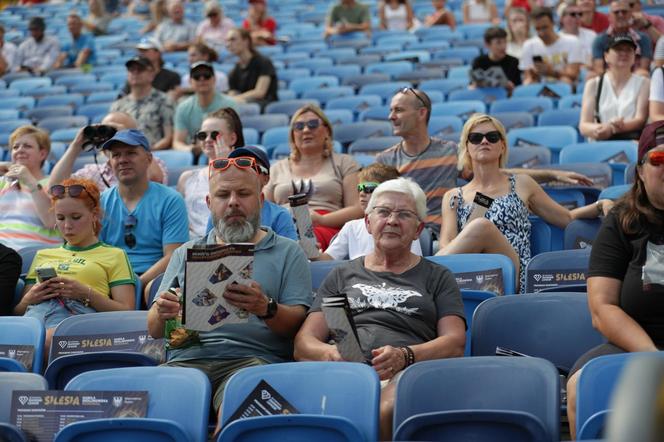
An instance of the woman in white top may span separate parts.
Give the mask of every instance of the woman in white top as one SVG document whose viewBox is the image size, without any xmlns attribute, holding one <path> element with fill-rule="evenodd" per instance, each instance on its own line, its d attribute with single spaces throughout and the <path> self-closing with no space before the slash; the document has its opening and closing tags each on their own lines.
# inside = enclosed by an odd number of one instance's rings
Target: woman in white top
<svg viewBox="0 0 664 442">
<path fill-rule="evenodd" d="M 463 3 L 463 24 L 482 23 L 500 24 L 500 20 L 497 8 L 495 4 L 492 0 L 465 0 Z"/>
<path fill-rule="evenodd" d="M 401 31 L 414 29 L 416 20 L 414 17 L 413 9 L 408 0 L 387 0 L 379 5 L 380 29 Z"/>
<path fill-rule="evenodd" d="M 628 34 L 620 34 L 612 37 L 604 54 L 604 59 L 608 67 L 605 73 L 588 81 L 585 86 L 579 128 L 582 135 L 593 140 L 605 140 L 638 139 L 648 117 L 648 109 L 649 79 L 632 73 L 632 68 L 635 62 L 637 45 Z"/>
<path fill-rule="evenodd" d="M 209 115 L 204 119 L 200 130 L 196 135 L 196 142 L 200 147 L 209 160 L 219 157 L 225 157 L 236 147 L 244 146 L 244 140 L 240 118 L 232 108 L 223 108 Z M 203 167 L 199 169 L 189 170 L 182 173 L 178 181 L 177 189 L 184 197 L 189 219 L 189 230 L 191 239 L 206 235 L 208 220 L 210 213 L 206 203 L 206 196 L 209 192 L 208 175 L 208 167 Z"/>
<path fill-rule="evenodd" d="M 520 60 L 524 43 L 530 36 L 530 30 L 529 17 L 527 12 L 525 9 L 518 7 L 512 7 L 506 15 L 507 24 L 506 29 L 508 35 L 507 48 L 506 53 Z"/>
</svg>

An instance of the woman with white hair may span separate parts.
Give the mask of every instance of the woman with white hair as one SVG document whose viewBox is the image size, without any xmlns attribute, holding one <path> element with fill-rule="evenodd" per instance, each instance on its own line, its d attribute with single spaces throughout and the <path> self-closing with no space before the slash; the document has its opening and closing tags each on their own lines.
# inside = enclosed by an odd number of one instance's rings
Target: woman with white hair
<svg viewBox="0 0 664 442">
<path fill-rule="evenodd" d="M 528 217 L 531 213 L 556 226 L 563 228 L 573 220 L 580 218 L 595 218 L 608 212 L 613 204 L 610 200 L 600 200 L 591 205 L 569 210 L 557 203 L 547 195 L 540 185 L 529 176 L 520 174 L 508 175 L 502 170 L 507 162 L 507 137 L 504 127 L 496 118 L 482 114 L 475 114 L 465 123 L 460 137 L 458 161 L 458 167 L 474 172 L 472 180 L 465 186 L 449 190 L 444 196 L 442 204 L 442 220 L 439 255 L 467 253 L 495 253 L 507 255 L 513 262 L 519 274 L 521 291 L 525 291 L 525 268 L 531 257 L 530 248 L 530 238 L 531 224 Z"/>
<path fill-rule="evenodd" d="M 365 212 L 366 226 L 374 241 L 374 251 L 334 268 L 323 282 L 306 319 L 295 339 L 295 359 L 302 361 L 344 361 L 337 344 L 330 344 L 330 330 L 321 309 L 322 298 L 343 296 L 347 298 L 356 327 L 363 359 L 371 364 L 384 384 L 382 389 L 380 414 L 381 440 L 391 440 L 392 417 L 396 379 L 402 370 L 413 363 L 424 360 L 463 356 L 465 341 L 465 321 L 461 296 L 453 274 L 447 269 L 411 252 L 411 245 L 424 227 L 423 220 L 427 214 L 425 194 L 415 182 L 405 178 L 399 178 L 381 183 L 374 191 Z"/>
</svg>

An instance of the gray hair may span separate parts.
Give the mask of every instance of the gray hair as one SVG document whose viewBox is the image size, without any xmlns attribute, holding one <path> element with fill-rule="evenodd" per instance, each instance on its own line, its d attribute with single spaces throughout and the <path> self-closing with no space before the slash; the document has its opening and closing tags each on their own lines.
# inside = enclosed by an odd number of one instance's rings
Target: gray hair
<svg viewBox="0 0 664 442">
<path fill-rule="evenodd" d="M 367 215 L 373 210 L 376 205 L 377 198 L 383 194 L 389 192 L 404 194 L 412 198 L 415 203 L 416 210 L 419 220 L 423 221 L 427 214 L 426 195 L 420 186 L 414 181 L 408 178 L 400 177 L 400 178 L 389 180 L 382 183 L 376 188 L 372 194 L 369 202 L 365 211 Z"/>
</svg>

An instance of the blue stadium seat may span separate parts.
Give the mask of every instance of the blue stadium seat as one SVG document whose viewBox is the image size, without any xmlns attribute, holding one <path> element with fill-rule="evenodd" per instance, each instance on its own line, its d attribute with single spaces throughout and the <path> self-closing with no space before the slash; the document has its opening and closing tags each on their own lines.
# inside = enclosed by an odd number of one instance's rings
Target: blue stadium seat
<svg viewBox="0 0 664 442">
<path fill-rule="evenodd" d="M 374 441 L 378 439 L 378 414 L 380 395 L 380 384 L 375 370 L 365 364 L 342 362 L 298 362 L 294 363 L 271 364 L 247 368 L 235 373 L 226 384 L 221 420 L 223 429 L 217 441 L 264 440 L 325 440 Z M 262 379 L 287 399 L 302 414 L 275 415 L 235 420 L 229 423 L 229 418 Z M 325 405 L 321 409 L 321 400 Z"/>
<path fill-rule="evenodd" d="M 546 187 L 544 189 L 548 196 L 550 197 L 559 204 L 570 210 L 586 205 L 585 196 L 578 188 L 570 188 Z"/>
<path fill-rule="evenodd" d="M 312 281 L 312 287 L 315 292 L 318 289 L 325 278 L 332 269 L 338 265 L 348 261 L 340 260 L 328 260 L 326 261 L 311 261 L 309 264 L 309 268 L 311 273 Z"/>
<path fill-rule="evenodd" d="M 153 155 L 162 160 L 166 165 L 168 169 L 179 167 L 185 165 L 193 165 L 193 157 L 190 151 L 179 151 L 170 149 L 168 150 L 158 150 L 153 152 Z"/>
<path fill-rule="evenodd" d="M 533 114 L 538 114 L 544 111 L 553 109 L 553 100 L 546 97 L 518 97 L 516 98 L 512 98 L 494 101 L 490 106 L 490 113 L 493 114 L 497 112 L 527 112 Z"/>
<path fill-rule="evenodd" d="M 520 85 L 515 88 L 512 95 L 514 97 L 528 97 L 545 96 L 543 91 L 544 87 L 549 89 L 561 97 L 572 95 L 572 90 L 570 85 L 562 82 L 556 83 L 541 83 L 525 85 Z"/>
<path fill-rule="evenodd" d="M 597 162 L 608 163 L 612 170 L 612 185 L 619 185 L 624 184 L 624 172 L 628 164 L 636 162 L 637 158 L 637 143 L 630 141 L 600 141 L 602 142 L 578 143 L 569 145 L 562 149 L 560 153 L 560 164 L 590 162 Z"/>
<path fill-rule="evenodd" d="M 28 440 L 25 435 L 20 429 L 13 425 L 4 422 L 0 422 L 0 440 L 7 442 L 27 442 Z"/>
<path fill-rule="evenodd" d="M 25 345 L 33 347 L 34 353 L 30 371 L 34 373 L 41 373 L 42 369 L 44 354 L 44 349 L 45 329 L 43 323 L 36 318 L 23 316 L 2 316 L 0 319 L 0 328 L 6 332 L 0 334 L 0 345 Z"/>
<path fill-rule="evenodd" d="M 88 95 L 95 92 L 110 91 L 114 90 L 113 84 L 106 82 L 96 82 L 92 83 L 82 83 L 74 85 L 70 87 L 70 92 L 76 93 L 80 93 L 84 95 Z"/>
<path fill-rule="evenodd" d="M 580 108 L 572 108 L 562 109 L 551 110 L 542 112 L 538 117 L 538 126 L 568 126 L 577 128 L 580 120 Z"/>
<path fill-rule="evenodd" d="M 81 115 L 86 117 L 91 120 L 95 119 L 98 115 L 106 115 L 110 110 L 112 102 L 101 102 L 97 103 L 88 103 L 84 105 L 79 106 L 76 110 L 76 115 Z"/>
<path fill-rule="evenodd" d="M 472 23 L 468 24 L 462 23 L 457 26 L 456 30 L 464 34 L 466 40 L 471 39 L 483 39 L 484 32 L 490 27 L 493 26 L 489 23 Z"/>
<path fill-rule="evenodd" d="M 316 56 L 316 57 L 308 59 L 298 60 L 289 63 L 289 67 L 294 68 L 306 68 L 312 71 L 324 67 L 329 67 L 333 65 L 333 60 L 330 58 Z"/>
<path fill-rule="evenodd" d="M 358 116 L 357 121 L 367 121 L 371 120 L 380 121 L 387 121 L 389 116 L 390 110 L 390 105 L 376 105 L 368 107 L 361 111 Z"/>
<path fill-rule="evenodd" d="M 559 430 L 560 380 L 555 368 L 549 361 L 538 358 L 497 357 L 454 358 L 423 361 L 409 367 L 404 371 L 397 384 L 393 424 L 395 440 L 532 440 L 554 442 L 559 440 Z"/>
<path fill-rule="evenodd" d="M 10 120 L 0 121 L 0 132 L 5 133 L 12 132 L 19 127 L 26 125 L 30 125 L 33 123 L 27 119 L 17 119 L 15 120 Z"/>
<path fill-rule="evenodd" d="M 123 87 L 127 80 L 127 73 L 125 72 L 122 73 L 118 72 L 111 72 L 102 75 L 99 79 L 99 81 L 108 82 L 112 84 L 117 88 Z"/>
<path fill-rule="evenodd" d="M 327 102 L 325 107 L 325 111 L 340 109 L 350 110 L 355 114 L 360 114 L 368 109 L 380 106 L 382 106 L 382 98 L 378 95 L 367 95 L 362 94 L 354 96 L 343 97 L 332 99 Z"/>
<path fill-rule="evenodd" d="M 623 184 L 621 185 L 616 185 L 603 189 L 598 198 L 599 199 L 607 199 L 616 200 L 622 196 L 629 191 L 633 187 L 632 184 Z"/>
<path fill-rule="evenodd" d="M 73 110 L 72 106 L 66 105 L 59 105 L 55 106 L 40 106 L 28 111 L 24 113 L 25 117 L 31 120 L 36 123 L 46 118 L 61 117 L 67 117 L 73 115 Z"/>
<path fill-rule="evenodd" d="M 359 123 L 342 124 L 335 126 L 333 134 L 334 139 L 344 145 L 348 145 L 354 141 L 362 138 L 381 137 L 392 136 L 392 126 L 390 122 L 372 121 L 367 121 Z"/>
<path fill-rule="evenodd" d="M 392 146 L 399 143 L 403 138 L 396 136 L 386 136 L 384 137 L 360 138 L 351 143 L 348 149 L 348 153 L 352 155 L 362 154 L 375 155 Z"/>
<path fill-rule="evenodd" d="M 497 294 L 490 291 L 476 290 L 462 289 L 461 292 L 464 308 L 464 313 L 466 321 L 466 340 L 464 356 L 471 356 L 471 340 L 472 318 L 477 307 L 484 301 L 497 296 Z"/>
<path fill-rule="evenodd" d="M 3 98 L 0 102 L 0 109 L 14 109 L 20 112 L 25 112 L 33 108 L 34 108 L 36 101 L 34 97 L 26 96 L 21 97 L 11 97 Z"/>
<path fill-rule="evenodd" d="M 385 62 L 389 62 L 406 61 L 414 63 L 420 63 L 427 62 L 431 59 L 429 51 L 418 50 L 414 50 L 410 47 L 409 50 L 404 50 L 397 53 L 386 54 L 384 57 Z"/>
<path fill-rule="evenodd" d="M 41 87 L 47 87 L 52 85 L 52 80 L 48 77 L 38 77 L 36 78 L 32 78 L 18 79 L 14 81 L 9 84 L 9 89 L 18 90 L 21 94 L 25 94 L 29 91 Z"/>
<path fill-rule="evenodd" d="M 449 58 L 459 58 L 463 60 L 464 64 L 470 64 L 474 59 L 480 55 L 480 48 L 474 46 L 469 47 L 454 47 L 442 50 L 434 53 L 432 59 Z"/>
<path fill-rule="evenodd" d="M 310 69 L 306 68 L 284 68 L 286 69 L 281 69 L 277 71 L 277 76 L 278 80 L 282 80 L 289 84 L 293 80 L 300 78 L 305 78 L 310 77 L 311 73 Z"/>
<path fill-rule="evenodd" d="M 243 118 L 242 123 L 245 128 L 254 128 L 258 133 L 262 133 L 271 128 L 285 126 L 289 124 L 289 116 L 281 113 L 273 113 L 269 114 L 266 114 Z M 277 102 L 271 104 L 279 104 Z M 246 140 L 245 143 L 250 144 Z"/>
<path fill-rule="evenodd" d="M 563 246 L 563 230 L 548 223 L 539 217 L 537 216 L 530 215 L 529 219 L 531 223 L 530 248 L 531 252 L 531 256 L 535 256 L 541 253 L 556 250 L 562 250 Z"/>
<path fill-rule="evenodd" d="M 413 70 L 413 63 L 406 61 L 395 61 L 391 62 L 382 62 L 378 63 L 370 64 L 365 67 L 364 72 L 368 74 L 375 73 L 382 73 L 390 76 L 390 78 L 394 78 L 398 75 L 405 72 L 409 72 Z"/>
<path fill-rule="evenodd" d="M 582 104 L 583 94 L 579 92 L 579 94 L 564 96 L 558 103 L 558 108 L 560 109 L 581 108 Z"/>
<path fill-rule="evenodd" d="M 306 78 L 299 78 L 291 81 L 288 88 L 293 91 L 299 96 L 306 91 L 318 88 L 333 87 L 339 86 L 339 78 L 332 76 L 313 76 Z"/>
<path fill-rule="evenodd" d="M 486 106 L 482 101 L 474 100 L 464 100 L 460 101 L 450 101 L 443 103 L 433 103 L 431 116 L 452 116 L 456 115 L 465 121 L 472 115 L 476 113 L 486 113 Z"/>
<path fill-rule="evenodd" d="M 489 88 L 461 89 L 451 91 L 448 95 L 448 99 L 451 101 L 458 100 L 480 100 L 488 104 L 498 99 L 503 99 L 507 98 L 507 90 L 502 87 L 493 87 Z"/>
<path fill-rule="evenodd" d="M 17 90 L 4 89 L 0 89 L 0 98 L 20 97 L 19 96 L 21 95 L 19 91 Z"/>
<path fill-rule="evenodd" d="M 508 143 L 510 146 L 523 147 L 530 147 L 533 145 L 542 145 L 551 151 L 551 163 L 558 163 L 559 152 L 566 146 L 570 144 L 575 143 L 578 138 L 576 130 L 568 126 L 544 126 L 542 127 L 516 128 L 512 129 L 508 132 Z"/>
<path fill-rule="evenodd" d="M 513 111 L 515 112 L 497 112 L 490 114 L 494 117 L 500 121 L 508 132 L 513 129 L 528 128 L 534 126 L 534 117 L 531 113 L 525 112 Z"/>
<path fill-rule="evenodd" d="M 487 300 L 478 306 L 473 317 L 471 351 L 473 356 L 495 356 L 497 347 L 513 350 L 527 355 L 546 359 L 565 372 L 572 368 L 577 359 L 587 351 L 605 341 L 603 336 L 593 328 L 586 293 L 541 293 L 523 295 L 512 297 L 498 297 Z"/>
<path fill-rule="evenodd" d="M 265 107 L 264 114 L 273 114 L 286 115 L 289 119 L 297 110 L 306 105 L 312 104 L 318 106 L 320 105 L 319 100 L 312 98 L 305 99 L 283 100 L 270 103 Z M 250 116 L 254 119 L 260 119 L 263 115 Z M 284 123 L 288 125 L 288 120 Z M 243 119 L 243 124 L 246 125 Z"/>
<path fill-rule="evenodd" d="M 331 123 L 332 125 L 345 124 L 351 123 L 355 121 L 355 116 L 353 111 L 346 109 L 326 109 L 325 114 Z"/>
<path fill-rule="evenodd" d="M 419 68 L 409 72 L 405 72 L 400 74 L 395 77 L 395 81 L 407 81 L 413 84 L 418 84 L 423 81 L 432 80 L 443 79 L 445 73 L 439 68 Z M 437 101 L 443 101 L 444 96 L 440 93 L 440 99 Z M 434 101 L 433 97 L 431 101 Z"/>
<path fill-rule="evenodd" d="M 12 393 L 15 390 L 47 390 L 48 386 L 45 379 L 41 375 L 33 373 L 22 373 L 18 372 L 10 373 L 3 373 L 0 377 L 0 422 L 6 423 L 10 422 L 11 411 Z"/>
<path fill-rule="evenodd" d="M 269 153 L 279 144 L 284 143 L 288 143 L 290 128 L 289 126 L 282 126 L 280 127 L 274 127 L 267 130 L 262 134 L 261 140 L 261 144 L 265 146 Z"/>
<path fill-rule="evenodd" d="M 338 86 L 329 88 L 315 89 L 306 91 L 301 95 L 303 99 L 313 99 L 319 101 L 323 106 L 330 100 L 336 98 L 350 96 L 354 96 L 354 89 L 350 86 Z"/>
<path fill-rule="evenodd" d="M 636 163 L 630 163 L 626 168 L 625 170 L 624 181 L 626 184 L 631 184 L 635 182 Z"/>
<path fill-rule="evenodd" d="M 601 219 L 598 218 L 594 219 L 578 219 L 573 221 L 567 225 L 564 231 L 564 249 L 568 250 L 573 249 L 579 249 L 586 248 L 591 246 L 600 228 L 602 223 Z"/>
<path fill-rule="evenodd" d="M 77 116 L 53 117 L 44 118 L 38 122 L 37 126 L 43 129 L 50 133 L 57 130 L 73 128 L 76 129 L 80 129 L 88 124 L 88 117 L 79 115 Z"/>
<path fill-rule="evenodd" d="M 68 144 L 73 141 L 76 136 L 78 132 L 79 128 L 71 128 L 67 129 L 60 129 L 56 130 L 50 134 L 51 141 L 56 141 L 63 142 Z"/>
<path fill-rule="evenodd" d="M 0 112 L 0 121 L 11 120 L 19 119 L 19 113 L 17 110 L 11 109 L 1 109 Z"/>
<path fill-rule="evenodd" d="M 63 85 L 69 88 L 78 84 L 83 83 L 92 83 L 97 82 L 97 77 L 93 74 L 82 74 L 74 74 L 64 75 L 56 79 L 54 83 L 56 85 Z"/>
<path fill-rule="evenodd" d="M 69 93 L 67 94 L 61 94 L 45 96 L 41 98 L 37 101 L 37 107 L 58 106 L 65 106 L 77 107 L 83 104 L 85 98 L 80 94 Z"/>
<path fill-rule="evenodd" d="M 346 78 L 352 76 L 361 75 L 361 70 L 360 66 L 356 65 L 335 65 L 331 66 L 318 68 L 314 71 L 315 75 L 320 76 L 334 76 L 339 79 L 340 83 Z"/>
<path fill-rule="evenodd" d="M 549 165 L 551 161 L 551 152 L 548 148 L 539 146 L 532 146 L 530 147 L 510 147 L 508 153 L 508 160 L 507 164 L 508 168 L 525 168 L 540 167 Z"/>
<path fill-rule="evenodd" d="M 200 370 L 180 367 L 129 367 L 82 373 L 70 381 L 64 391 L 148 391 L 148 403 L 146 418 L 116 418 L 82 421 L 67 425 L 56 436 L 56 441 L 60 442 L 82 440 L 87 437 L 97 440 L 164 440 L 166 435 L 175 440 L 187 440 L 193 442 L 206 442 L 211 389 L 208 378 Z"/>
<path fill-rule="evenodd" d="M 455 255 L 436 256 L 426 257 L 430 260 L 447 268 L 455 274 L 463 274 L 473 272 L 481 272 L 500 269 L 502 274 L 502 281 L 503 287 L 496 288 L 498 294 L 513 295 L 515 292 L 516 273 L 513 262 L 506 256 L 497 254 L 457 254 Z"/>
<path fill-rule="evenodd" d="M 391 81 L 388 75 L 377 73 L 372 74 L 367 74 L 353 75 L 345 77 L 342 81 L 342 85 L 346 85 L 353 86 L 357 90 L 366 85 L 371 84 L 382 83 Z"/>
<path fill-rule="evenodd" d="M 101 92 L 95 92 L 91 93 L 86 97 L 85 102 L 86 104 L 99 103 L 103 103 L 115 101 L 118 97 L 118 91 L 103 91 Z M 81 104 L 83 103 L 78 103 L 77 106 Z"/>
<path fill-rule="evenodd" d="M 526 272 L 526 292 L 531 293 L 536 292 L 543 288 L 561 287 L 567 285 L 572 285 L 585 284 L 587 274 L 590 255 L 590 249 L 567 250 L 562 250 L 540 253 L 534 256 L 527 265 Z"/>
<path fill-rule="evenodd" d="M 463 126 L 463 122 L 460 117 L 452 116 L 431 116 L 428 126 L 428 131 L 429 135 L 441 138 L 445 138 L 445 136 L 452 133 L 456 133 L 461 131 Z"/>
<path fill-rule="evenodd" d="M 420 83 L 418 88 L 426 93 L 432 90 L 441 92 L 447 96 L 453 91 L 460 90 L 465 90 L 468 85 L 468 79 L 451 79 L 447 79 L 431 80 L 427 80 Z"/>
<path fill-rule="evenodd" d="M 241 118 L 245 116 L 250 116 L 259 115 L 261 112 L 261 106 L 257 103 L 253 103 L 239 103 L 236 105 L 238 114 Z"/>
<path fill-rule="evenodd" d="M 392 81 L 388 82 L 367 84 L 361 87 L 358 94 L 365 95 L 379 95 L 387 105 L 398 90 L 411 86 L 409 82 L 401 81 Z"/>
<path fill-rule="evenodd" d="M 258 143 L 259 139 L 259 132 L 255 128 L 249 127 L 244 127 L 243 130 L 243 136 L 245 140 L 245 145 L 255 145 Z"/>
</svg>

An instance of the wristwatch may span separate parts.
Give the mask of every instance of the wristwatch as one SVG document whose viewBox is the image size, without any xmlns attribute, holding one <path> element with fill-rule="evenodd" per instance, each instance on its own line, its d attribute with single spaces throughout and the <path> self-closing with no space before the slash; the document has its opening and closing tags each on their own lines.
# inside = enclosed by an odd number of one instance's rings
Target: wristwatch
<svg viewBox="0 0 664 442">
<path fill-rule="evenodd" d="M 268 296 L 267 310 L 266 315 L 262 316 L 259 316 L 260 319 L 270 319 L 276 316 L 278 308 L 278 303 L 273 298 L 269 297 Z"/>
</svg>

